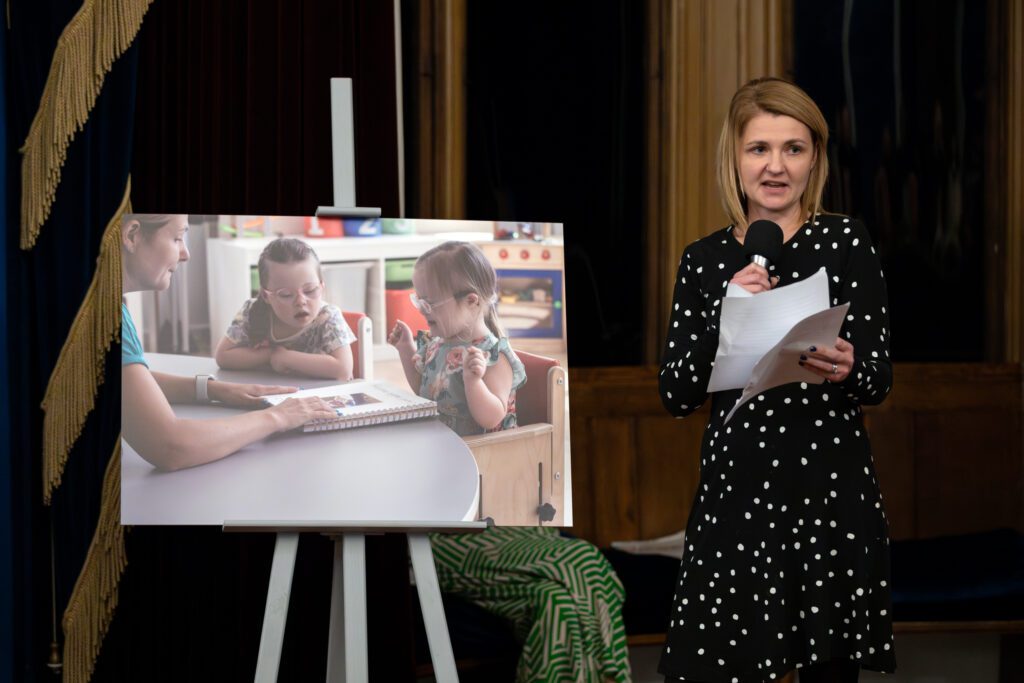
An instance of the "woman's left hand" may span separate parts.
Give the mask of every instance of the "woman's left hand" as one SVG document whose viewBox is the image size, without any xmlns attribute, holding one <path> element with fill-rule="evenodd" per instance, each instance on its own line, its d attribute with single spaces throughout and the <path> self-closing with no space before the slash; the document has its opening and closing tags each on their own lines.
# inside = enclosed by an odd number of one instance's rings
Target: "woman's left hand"
<svg viewBox="0 0 1024 683">
<path fill-rule="evenodd" d="M 845 381 L 852 369 L 854 358 L 854 348 L 852 344 L 838 337 L 834 347 L 811 347 L 800 356 L 799 365 L 834 383 Z"/>
<path fill-rule="evenodd" d="M 268 405 L 262 400 L 262 396 L 275 394 L 290 393 L 297 391 L 298 387 L 290 386 L 246 384 L 214 380 L 208 383 L 208 392 L 211 399 L 219 401 L 228 406 L 244 408 L 264 408 Z"/>
</svg>

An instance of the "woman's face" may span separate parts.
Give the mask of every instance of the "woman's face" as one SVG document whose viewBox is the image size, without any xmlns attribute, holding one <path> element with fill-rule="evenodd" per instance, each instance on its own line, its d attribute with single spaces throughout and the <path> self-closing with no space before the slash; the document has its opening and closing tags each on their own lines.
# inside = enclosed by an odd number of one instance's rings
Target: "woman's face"
<svg viewBox="0 0 1024 683">
<path fill-rule="evenodd" d="M 740 138 L 738 149 L 739 176 L 747 201 L 747 215 L 751 221 L 762 218 L 787 218 L 800 213 L 800 203 L 815 162 L 815 154 L 810 130 L 806 125 L 789 116 L 760 113 L 748 122 Z"/>
<path fill-rule="evenodd" d="M 186 215 L 175 215 L 155 231 L 144 231 L 137 220 L 132 220 L 123 228 L 122 237 L 124 264 L 124 291 L 165 291 L 170 285 L 172 275 L 180 263 L 187 261 L 189 257 L 186 236 L 189 228 Z"/>
<path fill-rule="evenodd" d="M 318 274 L 317 262 L 312 258 L 308 258 L 302 261 L 279 263 L 271 261 L 267 263 L 267 280 L 261 295 L 270 306 L 278 320 L 288 328 L 296 331 L 311 323 L 318 315 L 322 306 L 323 294 L 323 283 Z"/>
</svg>

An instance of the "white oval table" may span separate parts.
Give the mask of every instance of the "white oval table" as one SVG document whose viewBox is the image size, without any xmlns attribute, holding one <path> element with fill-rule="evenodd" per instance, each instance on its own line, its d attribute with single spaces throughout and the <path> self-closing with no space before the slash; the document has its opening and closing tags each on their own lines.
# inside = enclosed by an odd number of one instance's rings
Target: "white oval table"
<svg viewBox="0 0 1024 683">
<path fill-rule="evenodd" d="M 121 514 L 123 524 L 160 525 L 220 525 L 227 531 L 277 533 L 255 681 L 276 681 L 299 532 L 312 531 L 335 537 L 335 553 L 327 675 L 327 681 L 365 681 L 368 677 L 365 588 L 365 533 L 398 532 L 408 533 L 411 556 L 437 680 L 457 680 L 427 532 L 434 531 L 480 531 L 485 525 L 476 521 L 479 498 L 479 473 L 474 458 L 462 439 L 434 418 L 340 431 L 311 433 L 293 431 L 256 442 L 221 460 L 176 472 L 158 471 L 122 440 Z M 268 372 L 221 372 L 212 358 L 149 353 L 146 358 L 151 370 L 181 375 L 214 374 L 222 381 L 318 387 L 334 382 L 284 377 Z M 182 404 L 173 406 L 177 417 L 193 419 L 221 417 L 243 411 L 210 404 Z"/>
</svg>

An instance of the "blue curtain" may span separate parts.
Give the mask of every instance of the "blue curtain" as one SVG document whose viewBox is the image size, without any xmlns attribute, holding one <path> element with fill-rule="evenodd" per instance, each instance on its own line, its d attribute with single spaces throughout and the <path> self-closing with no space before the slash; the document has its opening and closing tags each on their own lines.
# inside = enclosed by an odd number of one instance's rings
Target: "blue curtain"
<svg viewBox="0 0 1024 683">
<path fill-rule="evenodd" d="M 13 683 L 13 582 L 12 578 L 13 560 L 11 502 L 11 460 L 8 379 L 7 335 L 0 333 L 0 683 Z M 3 161 L 0 165 L 0 235 L 8 235 L 7 212 L 7 164 L 6 79 L 6 27 L 0 33 L 0 157 Z M 7 240 L 0 238 L 0 330 L 9 330 L 6 279 Z"/>
<path fill-rule="evenodd" d="M 5 154 L 7 198 L 5 239 L 7 304 L 3 356 L 7 361 L 9 396 L 6 413 L 13 429 L 0 431 L 9 437 L 2 475 L 10 496 L 8 530 L 13 567 L 10 575 L 12 603 L 6 610 L 11 636 L 0 640 L 13 645 L 10 656 L 0 655 L 0 667 L 11 667 L 13 681 L 54 681 L 53 674 L 46 668 L 54 608 L 59 622 L 91 541 L 99 511 L 102 480 L 120 428 L 120 346 L 115 344 L 106 357 L 106 372 L 94 408 L 69 456 L 61 483 L 49 508 L 42 504 L 41 452 L 43 413 L 39 407 L 53 368 L 96 269 L 101 237 L 123 198 L 131 161 L 137 53 L 133 46 L 114 62 L 86 123 L 70 143 L 51 213 L 35 246 L 26 252 L 19 247 L 20 156 L 16 150 L 24 141 L 39 104 L 59 35 L 82 5 L 80 0 L 9 3 L 10 27 L 6 34 L 8 78 L 4 91 L 9 145 Z M 51 597 L 51 527 L 55 546 L 55 602 Z"/>
</svg>

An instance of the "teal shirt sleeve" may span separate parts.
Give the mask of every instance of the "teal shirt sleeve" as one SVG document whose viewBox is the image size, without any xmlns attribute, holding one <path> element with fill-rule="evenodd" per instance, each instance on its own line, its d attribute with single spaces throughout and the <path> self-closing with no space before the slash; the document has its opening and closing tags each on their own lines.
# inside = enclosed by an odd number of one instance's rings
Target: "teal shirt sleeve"
<svg viewBox="0 0 1024 683">
<path fill-rule="evenodd" d="M 121 311 L 122 315 L 121 338 L 122 348 L 122 366 L 126 366 L 132 364 L 144 364 L 148 369 L 148 364 L 145 360 L 142 345 L 132 318 L 126 305 L 122 301 Z"/>
<path fill-rule="evenodd" d="M 504 337 L 497 340 L 490 350 L 490 356 L 487 363 L 489 367 L 497 363 L 500 356 L 504 356 L 508 361 L 513 372 L 512 385 L 511 389 L 516 390 L 520 388 L 525 384 L 527 379 L 524 365 L 511 347 L 508 338 Z"/>
</svg>

